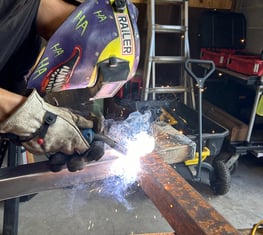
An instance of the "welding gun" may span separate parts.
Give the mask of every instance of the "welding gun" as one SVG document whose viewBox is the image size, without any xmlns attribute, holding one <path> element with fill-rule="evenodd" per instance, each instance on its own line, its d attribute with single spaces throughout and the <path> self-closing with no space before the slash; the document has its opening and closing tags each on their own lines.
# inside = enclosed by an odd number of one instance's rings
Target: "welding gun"
<svg viewBox="0 0 263 235">
<path fill-rule="evenodd" d="M 89 128 L 81 130 L 81 132 L 82 134 L 89 144 L 90 144 L 94 141 L 101 141 L 110 146 L 110 147 L 123 154 L 125 154 L 127 153 L 127 149 L 123 146 L 118 143 L 114 140 L 107 136 L 102 134 L 95 133 L 93 129 Z"/>
<path fill-rule="evenodd" d="M 84 137 L 90 145 L 90 149 L 88 151 L 88 155 L 86 155 L 86 161 L 91 161 L 95 160 L 96 161 L 100 159 L 103 155 L 104 154 L 103 143 L 104 143 L 110 146 L 110 147 L 123 154 L 126 154 L 127 150 L 122 146 L 115 141 L 108 137 L 102 134 L 95 133 L 93 129 L 89 128 L 81 130 L 81 132 Z M 68 158 L 68 156 L 62 153 L 58 153 L 48 156 L 50 160 L 50 166 L 51 170 L 56 172 L 57 171 L 61 170 L 63 165 L 67 162 L 67 166 L 68 170 L 73 172 L 79 170 L 83 169 L 84 165 L 84 163 L 82 159 L 83 156 L 81 157 L 73 155 Z"/>
</svg>

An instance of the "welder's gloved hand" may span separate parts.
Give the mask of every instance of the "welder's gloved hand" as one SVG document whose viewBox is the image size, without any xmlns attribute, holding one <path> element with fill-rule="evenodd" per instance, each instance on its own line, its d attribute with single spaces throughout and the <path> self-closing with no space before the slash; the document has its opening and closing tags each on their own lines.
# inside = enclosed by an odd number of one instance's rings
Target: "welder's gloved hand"
<svg viewBox="0 0 263 235">
<path fill-rule="evenodd" d="M 96 115 L 93 113 L 88 114 L 90 115 L 85 116 L 85 118 L 92 121 L 93 123 L 93 131 L 96 133 L 102 133 L 104 129 L 104 122 L 105 120 L 103 115 Z"/>
<path fill-rule="evenodd" d="M 41 98 L 35 90 L 34 90 L 27 99 L 25 103 L 20 106 L 8 119 L 0 123 L 0 133 L 11 133 L 19 137 L 18 140 L 30 152 L 34 154 L 55 153 L 60 152 L 67 155 L 72 155 L 73 153 L 84 154 L 90 147 L 88 143 L 80 132 L 80 128 L 93 128 L 93 122 L 71 112 L 65 109 L 54 106 L 47 103 Z"/>
<path fill-rule="evenodd" d="M 93 161 L 98 161 L 104 154 L 104 143 L 101 141 L 93 141 L 90 145 L 90 146 L 89 150 L 84 153 L 80 155 L 74 154 L 69 156 L 62 153 L 57 153 L 53 155 L 49 156 L 50 162 L 49 160 L 50 165 L 50 169 L 55 172 L 59 171 L 64 168 L 65 163 L 69 171 L 73 172 L 78 171 L 83 169 L 86 162 L 87 163 Z"/>
</svg>

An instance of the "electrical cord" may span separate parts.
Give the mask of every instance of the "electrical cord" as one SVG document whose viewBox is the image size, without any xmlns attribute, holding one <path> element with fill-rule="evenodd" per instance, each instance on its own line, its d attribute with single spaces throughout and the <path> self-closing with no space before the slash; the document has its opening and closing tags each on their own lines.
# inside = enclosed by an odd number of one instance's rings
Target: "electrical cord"
<svg viewBox="0 0 263 235">
<path fill-rule="evenodd" d="M 251 230 L 251 235 L 255 235 L 258 228 L 262 225 L 263 225 L 263 220 L 261 220 L 256 224 L 254 225 L 252 231 Z"/>
</svg>

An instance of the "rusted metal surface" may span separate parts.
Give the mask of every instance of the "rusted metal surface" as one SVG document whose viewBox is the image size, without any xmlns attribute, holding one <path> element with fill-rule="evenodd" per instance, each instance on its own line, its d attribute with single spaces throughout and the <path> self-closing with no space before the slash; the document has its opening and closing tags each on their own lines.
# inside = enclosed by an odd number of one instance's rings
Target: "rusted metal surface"
<svg viewBox="0 0 263 235">
<path fill-rule="evenodd" d="M 240 233 L 202 197 L 199 193 L 169 165 L 165 164 L 161 158 L 156 154 L 152 154 L 151 156 L 147 156 L 141 159 L 141 164 L 142 170 L 138 180 L 142 188 L 171 226 L 177 235 L 190 235 L 194 234 L 203 235 L 201 234 L 210 235 L 235 235 Z"/>
<path fill-rule="evenodd" d="M 169 165 L 164 162 L 163 159 L 156 154 L 151 154 L 141 158 L 141 170 L 138 176 L 138 182 L 148 196 L 156 206 L 167 221 L 174 230 L 177 235 L 189 235 L 196 234 L 200 235 L 204 234 L 209 235 L 230 235 L 241 234 L 231 225 L 194 189 Z M 26 195 L 57 188 L 61 188 L 78 184 L 83 183 L 83 184 L 107 178 L 113 176 L 114 172 L 110 171 L 112 166 L 117 159 L 111 159 L 88 164 L 82 171 L 73 173 L 65 169 L 55 173 L 50 171 L 48 162 L 41 162 L 20 166 L 13 168 L 4 168 L 0 169 L 0 201 L 19 196 Z"/>
</svg>

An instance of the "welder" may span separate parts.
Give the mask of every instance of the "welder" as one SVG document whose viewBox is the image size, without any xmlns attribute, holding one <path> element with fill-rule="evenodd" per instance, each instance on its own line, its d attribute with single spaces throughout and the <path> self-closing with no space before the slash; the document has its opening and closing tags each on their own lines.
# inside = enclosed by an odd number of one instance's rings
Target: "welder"
<svg viewBox="0 0 263 235">
<path fill-rule="evenodd" d="M 80 170 L 83 166 L 83 159 L 98 160 L 103 154 L 103 145 L 95 141 L 88 141 L 83 135 L 81 131 L 87 129 L 100 130 L 94 123 L 99 123 L 99 117 L 83 117 L 67 109 L 50 104 L 45 98 L 46 94 L 70 89 L 93 88 L 96 92 L 91 99 L 100 99 L 114 96 L 118 90 L 134 75 L 138 64 L 139 56 L 139 37 L 136 23 L 137 17 L 137 9 L 127 0 L 96 1 L 92 0 L 83 1 L 67 0 L 2 0 L 0 4 L 0 15 L 1 19 L 0 28 L 0 122 L 1 139 L 9 139 L 24 146 L 26 150 L 34 154 L 44 154 L 49 157 L 51 166 L 57 170 L 65 163 L 70 171 Z M 41 56 L 40 51 L 43 46 L 43 38 L 47 43 Z"/>
</svg>

